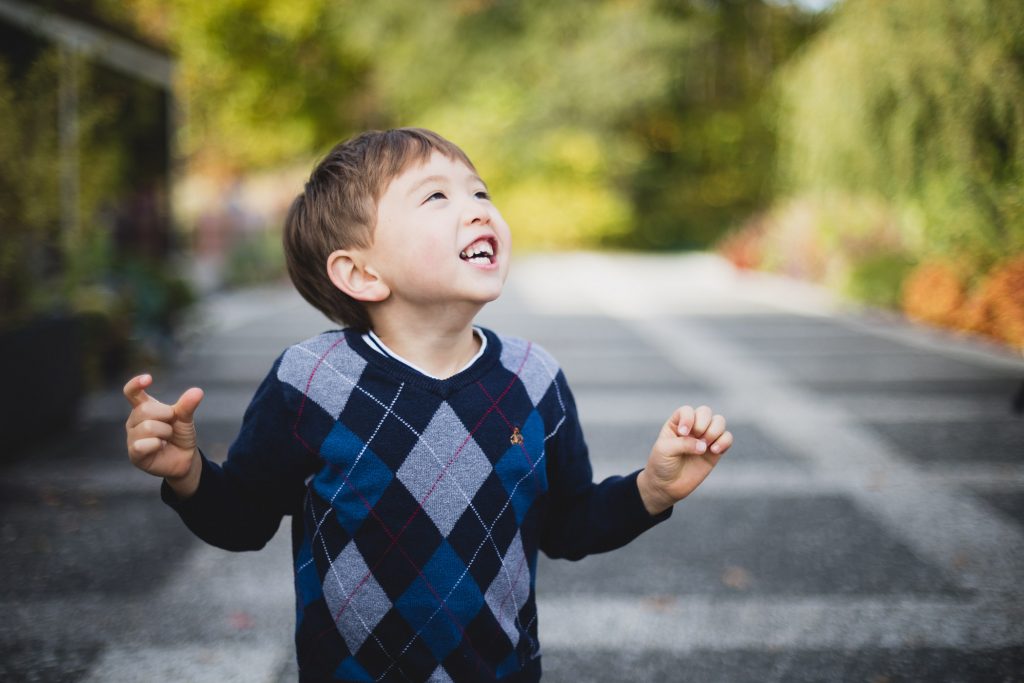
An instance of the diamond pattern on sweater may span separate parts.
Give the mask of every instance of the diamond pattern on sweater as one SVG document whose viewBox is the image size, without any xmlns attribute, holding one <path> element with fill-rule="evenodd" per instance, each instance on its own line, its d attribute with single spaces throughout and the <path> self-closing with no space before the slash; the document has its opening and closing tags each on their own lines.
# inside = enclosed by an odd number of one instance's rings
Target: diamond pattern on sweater
<svg viewBox="0 0 1024 683">
<path fill-rule="evenodd" d="M 348 349 L 342 332 L 324 334 L 289 348 L 282 358 L 277 374 L 280 381 L 297 389 L 335 418 L 339 416 L 354 389 L 367 364 L 365 360 Z"/>
<path fill-rule="evenodd" d="M 326 575 L 323 587 L 325 600 L 341 634 L 351 652 L 357 651 L 391 607 L 391 602 L 368 568 L 355 544 L 350 541 L 331 565 Z"/>
<path fill-rule="evenodd" d="M 534 409 L 521 427 L 522 443 L 515 445 L 510 445 L 496 465 L 495 470 L 503 485 L 505 494 L 504 498 L 510 501 L 515 512 L 517 523 L 521 525 L 536 496 L 546 490 L 548 486 L 546 468 L 541 461 L 544 457 L 544 423 L 538 412 Z"/>
<path fill-rule="evenodd" d="M 354 655 L 370 674 L 373 680 L 382 683 L 408 683 L 424 681 L 436 667 L 437 663 L 429 649 L 414 633 L 405 619 L 397 609 L 392 608 L 379 623 L 372 638 L 368 638 L 361 649 Z M 403 651 L 404 643 L 409 643 L 408 647 Z"/>
<path fill-rule="evenodd" d="M 530 593 L 530 571 L 527 565 L 521 535 L 517 532 L 502 561 L 502 567 L 484 595 L 484 599 L 494 616 L 514 647 L 518 645 L 520 630 L 518 626 L 518 613 L 526 603 Z"/>
<path fill-rule="evenodd" d="M 363 683 L 373 683 L 374 679 L 359 663 L 354 657 L 349 656 L 338 666 L 334 673 L 335 677 L 341 680 Z"/>
<path fill-rule="evenodd" d="M 443 666 L 438 666 L 426 683 L 453 683 L 452 679 L 445 670 Z"/>
<path fill-rule="evenodd" d="M 502 557 L 517 530 L 514 512 L 507 501 L 507 496 L 496 473 L 492 473 L 481 487 L 474 499 L 472 511 L 463 515 L 449 536 L 448 541 L 466 564 L 474 581 L 481 587 L 487 586 L 500 569 Z"/>
<path fill-rule="evenodd" d="M 392 601 L 397 600 L 419 576 L 421 569 L 430 559 L 443 539 L 435 524 L 424 514 L 419 513 L 418 502 L 396 478 L 382 495 L 370 516 L 366 518 L 354 536 L 355 542 L 365 561 L 385 592 Z"/>
<path fill-rule="evenodd" d="M 442 403 L 418 441 L 397 472 L 397 477 L 406 487 L 444 536 L 448 535 L 468 506 L 474 495 L 491 471 L 492 465 L 448 403 Z"/>
<path fill-rule="evenodd" d="M 394 472 L 400 467 L 405 457 L 420 438 L 420 434 L 430 422 L 442 400 L 425 392 L 403 388 L 393 382 L 389 384 L 386 377 L 370 364 L 360 379 L 359 389 L 352 394 L 338 419 L 365 443 L 369 443 L 381 460 Z"/>
<path fill-rule="evenodd" d="M 483 603 L 483 597 L 475 582 L 469 577 L 467 568 L 447 542 L 442 542 L 429 562 L 423 567 L 421 576 L 394 605 L 416 631 L 417 637 L 422 638 L 433 654 L 437 662 L 443 660 L 459 643 L 464 635 L 464 624 L 478 612 Z"/>
<path fill-rule="evenodd" d="M 554 381 L 556 376 L 558 366 L 556 361 L 543 349 L 524 340 L 516 338 L 502 338 L 503 344 L 500 359 L 503 366 L 511 372 L 517 373 L 534 406 L 538 404 Z"/>
<path fill-rule="evenodd" d="M 356 531 L 393 479 L 394 474 L 371 449 L 344 425 L 338 422 L 321 446 L 320 453 L 329 465 L 313 478 L 313 488 L 334 510 L 340 524 L 352 535 Z M 358 481 L 358 489 L 354 483 Z"/>
<path fill-rule="evenodd" d="M 474 368 L 451 380 L 433 382 L 368 349 L 357 332 L 329 332 L 286 350 L 246 411 L 246 435 L 229 451 L 230 476 L 208 478 L 210 494 L 200 506 L 181 505 L 182 518 L 203 538 L 217 545 L 236 544 L 236 535 L 254 533 L 242 519 L 261 517 L 265 506 L 295 514 L 296 652 L 303 676 L 312 680 L 461 683 L 498 679 L 535 680 L 539 670 L 534 580 L 539 546 L 554 556 L 570 556 L 618 546 L 644 529 L 648 518 L 620 484 L 590 484 L 591 470 L 572 396 L 555 362 L 541 347 L 487 333 L 490 344 Z M 258 492 L 236 515 L 222 515 L 221 500 L 242 488 Z M 565 515 L 557 509 L 563 504 L 588 506 Z M 300 500 L 299 474 L 307 486 Z M 595 495 L 575 496 L 586 489 Z"/>
</svg>

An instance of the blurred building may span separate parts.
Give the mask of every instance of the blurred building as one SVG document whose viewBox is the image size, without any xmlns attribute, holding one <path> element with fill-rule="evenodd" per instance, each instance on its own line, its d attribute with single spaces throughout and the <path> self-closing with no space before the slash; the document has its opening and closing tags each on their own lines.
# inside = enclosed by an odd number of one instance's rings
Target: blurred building
<svg viewBox="0 0 1024 683">
<path fill-rule="evenodd" d="M 46 53 L 58 52 L 57 114 L 60 166 L 60 224 L 63 234 L 77 230 L 84 221 L 103 220 L 114 232 L 115 249 L 158 259 L 168 254 L 172 241 L 170 197 L 174 111 L 172 88 L 173 60 L 166 49 L 99 9 L 101 4 L 87 0 L 25 2 L 12 0 L 0 0 L 0 58 L 5 62 L 10 80 L 16 84 Z M 83 216 L 82 187 L 91 171 L 82 151 L 82 136 L 87 134 L 90 147 L 117 147 L 116 172 L 100 206 L 103 217 Z M 102 102 L 99 116 L 85 106 Z M 87 129 L 83 127 L 83 110 L 89 114 Z"/>
<path fill-rule="evenodd" d="M 113 382 L 122 375 L 138 347 L 159 348 L 188 297 L 161 273 L 174 246 L 170 192 L 173 170 L 174 99 L 172 93 L 173 60 L 167 50 L 134 31 L 122 8 L 89 0 L 28 2 L 0 0 L 0 239 L 0 373 L 13 390 L 0 395 L 0 434 L 7 445 L 42 437 L 72 423 L 85 388 L 104 382 Z"/>
</svg>

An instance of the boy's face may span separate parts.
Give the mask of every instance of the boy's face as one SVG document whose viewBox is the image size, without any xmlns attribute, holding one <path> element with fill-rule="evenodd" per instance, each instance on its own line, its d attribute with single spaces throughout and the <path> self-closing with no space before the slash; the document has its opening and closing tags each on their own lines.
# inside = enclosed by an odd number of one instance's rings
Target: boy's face
<svg viewBox="0 0 1024 683">
<path fill-rule="evenodd" d="M 499 297 L 508 272 L 511 240 L 509 227 L 491 201 L 485 183 L 466 165 L 435 152 L 426 163 L 411 167 L 391 181 L 379 202 L 373 244 L 367 251 L 368 258 L 390 289 L 393 298 L 424 305 L 470 303 L 482 305 Z"/>
</svg>

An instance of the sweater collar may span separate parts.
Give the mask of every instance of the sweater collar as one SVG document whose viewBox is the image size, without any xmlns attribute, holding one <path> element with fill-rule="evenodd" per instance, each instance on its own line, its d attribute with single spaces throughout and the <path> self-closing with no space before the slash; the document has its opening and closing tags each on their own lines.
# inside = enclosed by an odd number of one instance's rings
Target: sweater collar
<svg viewBox="0 0 1024 683">
<path fill-rule="evenodd" d="M 348 328 L 343 330 L 349 346 L 372 366 L 400 381 L 416 385 L 433 392 L 446 396 L 458 389 L 478 380 L 500 359 L 501 343 L 499 337 L 491 330 L 481 327 L 475 327 L 482 335 L 482 348 L 476 357 L 464 368 L 452 376 L 442 379 L 430 376 L 400 359 L 384 353 L 368 344 L 364 333 Z"/>
<path fill-rule="evenodd" d="M 394 351 L 383 342 L 371 329 L 363 335 L 363 340 L 370 347 L 384 355 L 391 357 L 401 362 L 425 376 L 439 381 L 445 379 L 431 374 Z M 474 334 L 480 341 L 480 347 L 477 352 L 456 374 L 472 366 L 485 353 L 487 345 L 487 337 L 477 325 L 472 327 Z"/>
</svg>

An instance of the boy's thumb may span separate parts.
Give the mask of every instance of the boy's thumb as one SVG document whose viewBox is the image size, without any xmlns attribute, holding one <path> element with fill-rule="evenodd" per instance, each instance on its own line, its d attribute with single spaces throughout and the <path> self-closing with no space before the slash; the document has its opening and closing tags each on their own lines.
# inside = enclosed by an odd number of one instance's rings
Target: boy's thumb
<svg viewBox="0 0 1024 683">
<path fill-rule="evenodd" d="M 175 417 L 180 420 L 187 423 L 191 423 L 195 412 L 204 397 L 204 393 L 202 389 L 193 387 L 183 393 L 173 407 Z"/>
<path fill-rule="evenodd" d="M 673 437 L 672 442 L 674 446 L 673 451 L 677 454 L 689 454 L 702 455 L 707 452 L 707 445 L 703 440 L 688 436 L 684 437 Z"/>
</svg>

